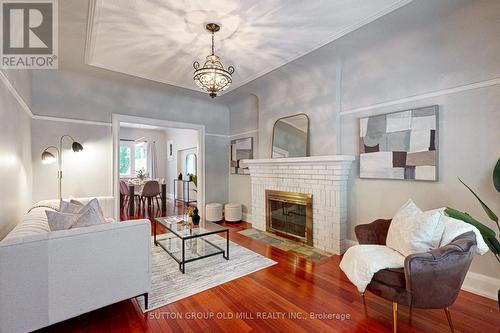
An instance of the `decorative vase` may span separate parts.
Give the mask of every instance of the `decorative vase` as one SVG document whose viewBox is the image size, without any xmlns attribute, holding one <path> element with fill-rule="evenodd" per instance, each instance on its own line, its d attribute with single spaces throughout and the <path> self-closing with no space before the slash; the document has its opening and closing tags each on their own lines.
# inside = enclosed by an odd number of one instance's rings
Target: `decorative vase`
<svg viewBox="0 0 500 333">
<path fill-rule="evenodd" d="M 193 224 L 193 220 L 192 216 L 188 216 L 187 219 L 187 223 L 189 224 Z"/>
<path fill-rule="evenodd" d="M 195 208 L 194 213 L 192 217 L 192 221 L 194 225 L 199 225 L 200 221 L 200 215 L 198 213 L 198 209 L 196 209 Z"/>
<path fill-rule="evenodd" d="M 181 172 L 178 176 L 178 180 L 182 180 L 183 178 L 182 174 Z"/>
</svg>

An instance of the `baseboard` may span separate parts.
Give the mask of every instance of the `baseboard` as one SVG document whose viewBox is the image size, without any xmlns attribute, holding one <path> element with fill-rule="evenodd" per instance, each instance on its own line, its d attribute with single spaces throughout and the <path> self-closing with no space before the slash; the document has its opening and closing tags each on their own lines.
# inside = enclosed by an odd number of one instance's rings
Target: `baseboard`
<svg viewBox="0 0 500 333">
<path fill-rule="evenodd" d="M 500 279 L 493 278 L 485 275 L 469 271 L 466 276 L 461 289 L 472 293 L 481 296 L 496 300 L 498 299 L 498 291 L 500 288 Z M 347 239 L 345 241 L 347 249 L 355 245 L 358 245 L 358 241 Z"/>
<path fill-rule="evenodd" d="M 248 213 L 242 213 L 242 217 L 243 221 L 250 223 L 252 223 L 253 219 L 252 220 L 252 215 Z"/>
<path fill-rule="evenodd" d="M 461 289 L 484 297 L 486 297 L 494 300 L 498 300 L 498 291 L 500 288 L 500 279 L 494 278 L 488 276 L 473 272 L 468 272 L 466 276 Z"/>
</svg>

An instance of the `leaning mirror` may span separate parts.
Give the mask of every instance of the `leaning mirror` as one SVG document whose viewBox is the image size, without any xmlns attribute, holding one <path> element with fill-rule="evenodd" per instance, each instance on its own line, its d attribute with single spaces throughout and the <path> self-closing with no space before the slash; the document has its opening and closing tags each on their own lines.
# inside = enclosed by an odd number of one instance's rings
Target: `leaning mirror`
<svg viewBox="0 0 500 333">
<path fill-rule="evenodd" d="M 186 155 L 186 169 L 185 171 L 188 176 L 190 174 L 196 176 L 197 174 L 197 158 L 196 154 L 192 153 Z"/>
<path fill-rule="evenodd" d="M 304 157 L 309 156 L 309 117 L 305 114 L 302 113 L 281 118 L 276 121 L 273 128 L 272 147 L 271 157 L 274 158 L 297 157 Z"/>
</svg>

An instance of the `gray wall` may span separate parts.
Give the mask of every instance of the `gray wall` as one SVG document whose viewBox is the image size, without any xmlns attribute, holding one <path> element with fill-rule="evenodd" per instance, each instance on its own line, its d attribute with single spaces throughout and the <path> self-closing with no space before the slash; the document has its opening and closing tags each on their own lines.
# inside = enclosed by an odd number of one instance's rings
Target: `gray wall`
<svg viewBox="0 0 500 333">
<path fill-rule="evenodd" d="M 258 103 L 258 99 L 254 94 L 250 94 L 243 97 L 237 96 L 234 98 L 229 98 L 225 100 L 230 110 L 230 136 L 229 141 L 236 139 L 249 137 L 253 137 L 254 154 L 254 158 L 259 158 L 259 153 L 258 116 L 259 116 Z M 237 202 L 242 204 L 243 219 L 246 221 L 251 221 L 252 206 L 251 197 L 251 180 L 249 175 L 233 174 L 229 173 L 229 201 Z M 227 164 L 229 167 L 229 146 L 228 149 L 228 157 Z"/>
<path fill-rule="evenodd" d="M 60 20 L 59 25 L 59 70 L 34 71 L 32 79 L 32 109 L 34 114 L 41 116 L 49 116 L 111 123 L 112 114 L 132 115 L 156 119 L 194 123 L 205 125 L 207 133 L 225 136 L 229 133 L 229 117 L 227 107 L 216 100 L 211 99 L 205 94 L 137 78 L 85 65 L 84 60 L 84 53 L 86 26 L 87 1 L 70 0 L 59 3 Z M 227 201 L 228 193 L 227 187 L 228 169 L 225 163 L 228 149 L 227 138 L 207 135 L 206 142 L 206 201 Z M 87 179 L 99 179 L 106 177 L 96 188 L 94 195 L 109 194 L 112 166 L 95 169 L 92 175 L 86 173 Z M 71 123 L 58 122 L 53 125 L 60 132 L 71 134 L 81 134 Z M 53 144 L 52 134 L 37 137 L 37 143 L 40 147 Z M 42 191 L 36 198 L 54 197 L 53 191 L 48 192 Z M 106 141 L 111 142 L 111 128 L 106 128 L 107 134 Z M 52 176 L 44 172 L 40 177 L 51 177 L 43 182 L 48 184 Z M 103 138 L 102 151 L 108 147 Z M 38 158 L 38 152 L 33 151 L 34 161 Z M 83 125 L 79 128 L 83 131 L 87 126 Z M 97 132 L 101 133 L 104 129 L 100 128 Z M 77 193 L 88 193 L 82 190 Z"/>
<path fill-rule="evenodd" d="M 0 240 L 16 225 L 31 203 L 32 181 L 31 150 L 31 118 L 22 108 L 4 83 L 0 81 L 0 182 L 2 186 L 0 193 Z M 18 90 L 25 102 L 30 103 L 30 96 L 29 87 L 30 73 L 21 71 L 9 71 L 7 75 L 14 86 Z"/>
<path fill-rule="evenodd" d="M 440 182 L 431 183 L 359 179 L 357 162 L 352 173 L 349 219 L 350 238 L 354 239 L 353 226 L 381 217 L 391 217 L 408 198 L 412 198 L 425 209 L 448 205 L 468 211 L 496 230 L 496 226 L 489 221 L 471 195 L 458 182 L 456 177 L 460 176 L 475 188 L 496 212 L 500 212 L 499 197 L 491 183 L 491 172 L 500 151 L 500 134 L 496 127 L 500 118 L 500 86 L 468 90 L 430 98 L 421 98 L 411 102 L 396 102 L 386 107 L 377 107 L 376 104 L 439 91 L 500 77 L 500 44 L 492 42 L 498 39 L 500 2 L 493 0 L 444 0 L 440 1 L 422 0 L 413 2 L 347 35 L 228 94 L 224 99 L 233 103 L 252 94 L 258 97 L 260 157 L 269 157 L 272 123 L 281 116 L 303 111 L 311 117 L 311 155 L 319 155 L 341 153 L 358 155 L 358 117 L 435 104 L 440 105 Z M 499 278 L 498 264 L 491 253 L 474 258 L 472 271 Z M 344 113 L 368 106 L 368 111 L 342 115 L 339 125 L 341 131 L 336 131 L 336 104 Z M 233 112 L 244 112 L 228 104 L 233 118 Z M 231 127 L 240 125 L 231 122 Z"/>
<path fill-rule="evenodd" d="M 112 186 L 113 182 L 112 175 L 113 162 L 112 143 L 112 133 L 111 126 L 95 125 L 55 121 L 49 120 L 33 119 L 31 136 L 33 173 L 33 202 L 57 198 L 57 163 L 48 165 L 41 163 L 41 154 L 45 148 L 51 145 L 58 146 L 60 137 L 65 134 L 69 134 L 84 146 L 84 150 L 75 154 L 71 149 L 71 140 L 63 139 L 63 183 L 62 192 L 64 198 L 73 197 L 111 196 L 113 192 Z"/>
</svg>

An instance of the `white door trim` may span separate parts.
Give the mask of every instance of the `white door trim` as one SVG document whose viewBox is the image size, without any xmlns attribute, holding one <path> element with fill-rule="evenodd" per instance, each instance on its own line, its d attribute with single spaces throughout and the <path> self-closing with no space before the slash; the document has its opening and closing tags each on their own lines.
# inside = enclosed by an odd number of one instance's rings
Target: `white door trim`
<svg viewBox="0 0 500 333">
<path fill-rule="evenodd" d="M 119 159 L 119 132 L 121 123 L 130 123 L 171 128 L 196 130 L 198 133 L 198 181 L 197 206 L 201 213 L 201 216 L 204 216 L 205 200 L 205 183 L 206 179 L 205 174 L 205 125 L 171 121 L 144 117 L 132 116 L 117 114 L 112 114 L 112 126 L 113 148 L 113 192 L 115 200 L 114 201 L 114 211 L 116 219 L 119 220 L 120 216 L 119 197 L 120 192 L 119 185 L 118 163 Z"/>
</svg>

